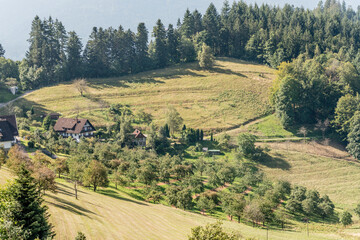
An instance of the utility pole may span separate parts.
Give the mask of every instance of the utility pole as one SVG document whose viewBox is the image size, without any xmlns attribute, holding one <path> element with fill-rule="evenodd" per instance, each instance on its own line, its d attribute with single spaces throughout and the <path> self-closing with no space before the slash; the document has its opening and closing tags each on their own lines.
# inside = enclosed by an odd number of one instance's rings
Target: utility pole
<svg viewBox="0 0 360 240">
<path fill-rule="evenodd" d="M 309 239 L 309 220 L 307 218 L 307 236 Z"/>
</svg>

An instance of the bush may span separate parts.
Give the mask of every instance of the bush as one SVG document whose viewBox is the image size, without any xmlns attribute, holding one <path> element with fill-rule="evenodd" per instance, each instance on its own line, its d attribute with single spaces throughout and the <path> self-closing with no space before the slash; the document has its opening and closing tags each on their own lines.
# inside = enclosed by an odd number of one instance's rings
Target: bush
<svg viewBox="0 0 360 240">
<path fill-rule="evenodd" d="M 340 222 L 345 226 L 347 226 L 353 223 L 352 219 L 352 215 L 347 211 L 345 211 L 341 216 Z"/>
<path fill-rule="evenodd" d="M 29 148 L 34 148 L 34 144 L 35 145 L 33 141 L 29 141 L 27 145 L 28 145 Z"/>
</svg>

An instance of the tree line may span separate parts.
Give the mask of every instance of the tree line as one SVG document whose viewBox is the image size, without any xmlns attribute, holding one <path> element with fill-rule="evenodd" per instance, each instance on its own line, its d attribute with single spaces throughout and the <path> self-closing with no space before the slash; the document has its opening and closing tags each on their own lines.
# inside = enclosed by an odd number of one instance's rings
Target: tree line
<svg viewBox="0 0 360 240">
<path fill-rule="evenodd" d="M 29 40 L 30 45 L 24 60 L 16 64 L 19 68 L 0 77 L 4 80 L 8 78 L 16 78 L 23 89 L 29 89 L 66 80 L 70 80 L 80 77 L 109 77 L 120 76 L 168 66 L 182 62 L 190 62 L 196 60 L 198 53 L 202 51 L 207 52 L 211 51 L 215 56 L 225 56 L 244 59 L 268 64 L 276 68 L 281 62 L 290 61 L 303 53 L 310 58 L 326 52 L 340 53 L 352 59 L 357 55 L 360 44 L 360 13 L 335 0 L 326 0 L 325 3 L 319 2 L 318 6 L 312 10 L 292 6 L 287 4 L 283 7 L 276 7 L 265 4 L 260 6 L 235 1 L 231 6 L 226 0 L 220 12 L 211 3 L 204 14 L 196 10 L 186 10 L 183 18 L 178 20 L 176 26 L 170 24 L 166 27 L 159 18 L 152 30 L 151 38 L 144 23 L 140 23 L 137 28 L 137 32 L 125 29 L 121 26 L 115 29 L 111 27 L 106 29 L 99 27 L 94 27 L 84 48 L 78 35 L 73 31 L 67 32 L 64 25 L 59 20 L 50 18 L 41 20 L 37 15 L 32 22 Z M 2 59 L 0 68 L 9 65 Z M 5 51 L 0 47 L 0 57 Z M 207 60 L 201 62 L 206 66 Z"/>
</svg>

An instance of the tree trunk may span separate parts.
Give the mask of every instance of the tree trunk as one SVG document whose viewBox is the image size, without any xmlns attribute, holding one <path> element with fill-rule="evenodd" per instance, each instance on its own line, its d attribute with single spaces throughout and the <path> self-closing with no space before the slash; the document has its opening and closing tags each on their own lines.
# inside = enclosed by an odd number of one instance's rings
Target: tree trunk
<svg viewBox="0 0 360 240">
<path fill-rule="evenodd" d="M 240 216 L 238 216 L 238 223 L 240 223 Z"/>
<path fill-rule="evenodd" d="M 59 170 L 59 178 L 61 178 L 61 172 Z"/>
<path fill-rule="evenodd" d="M 77 181 L 75 181 L 74 190 L 75 188 L 75 198 L 78 199 L 77 194 Z"/>
<path fill-rule="evenodd" d="M 94 184 L 93 190 L 95 193 L 97 188 L 96 184 Z"/>
</svg>

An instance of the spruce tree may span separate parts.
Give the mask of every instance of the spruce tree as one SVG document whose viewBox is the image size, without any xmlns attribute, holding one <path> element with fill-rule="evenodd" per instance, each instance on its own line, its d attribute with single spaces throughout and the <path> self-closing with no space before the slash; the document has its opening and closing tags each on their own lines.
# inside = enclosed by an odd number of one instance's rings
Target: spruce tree
<svg viewBox="0 0 360 240">
<path fill-rule="evenodd" d="M 4 57 L 5 51 L 2 45 L 0 43 L 0 57 Z"/>
<path fill-rule="evenodd" d="M 140 72 L 146 70 L 149 66 L 148 42 L 148 31 L 144 23 L 140 23 L 137 29 L 137 33 L 135 39 L 136 62 L 136 72 Z"/>
<path fill-rule="evenodd" d="M 68 76 L 67 75 L 68 80 L 75 79 L 81 76 L 82 68 L 82 59 L 81 55 L 82 51 L 82 44 L 80 39 L 77 34 L 73 31 L 69 33 L 69 38 L 66 47 L 65 51 L 67 56 L 66 61 L 66 68 Z"/>
<path fill-rule="evenodd" d="M 359 160 L 360 158 L 360 113 L 358 110 L 354 115 L 351 121 L 350 128 L 350 132 L 348 135 L 348 140 L 349 144 L 347 145 L 347 149 L 352 156 Z"/>
<path fill-rule="evenodd" d="M 167 49 L 169 57 L 169 62 L 172 64 L 178 63 L 180 60 L 180 54 L 178 50 L 179 44 L 179 37 L 176 35 L 178 35 L 174 28 L 172 24 L 169 24 L 169 26 L 167 32 Z"/>
<path fill-rule="evenodd" d="M 206 29 L 207 37 L 206 44 L 210 46 L 214 52 L 215 53 L 217 53 L 217 48 L 219 45 L 219 36 L 221 25 L 220 21 L 220 17 L 216 9 L 215 4 L 211 3 L 208 8 L 203 18 L 203 26 L 205 31 Z"/>
<path fill-rule="evenodd" d="M 168 57 L 166 43 L 166 32 L 163 24 L 160 19 L 159 19 L 156 24 L 156 25 L 153 30 L 153 35 L 155 39 L 154 62 L 155 60 L 156 67 L 161 68 L 165 67 L 168 63 Z"/>
<path fill-rule="evenodd" d="M 189 10 L 190 9 L 187 9 L 184 16 L 182 25 L 180 30 L 183 36 L 187 38 L 191 38 L 193 35 L 195 31 L 195 26 L 194 17 Z"/>
<path fill-rule="evenodd" d="M 22 226 L 23 230 L 29 232 L 29 236 L 28 239 L 47 239 L 52 237 L 56 234 L 52 230 L 52 225 L 48 221 L 50 215 L 47 212 L 47 206 L 42 206 L 43 200 L 40 196 L 33 178 L 32 179 L 30 171 L 23 166 L 21 166 L 18 173 L 18 177 L 15 181 L 14 188 L 12 192 L 12 197 L 15 201 L 19 203 L 19 208 L 14 214 L 14 221 L 19 225 L 17 226 Z"/>
</svg>

